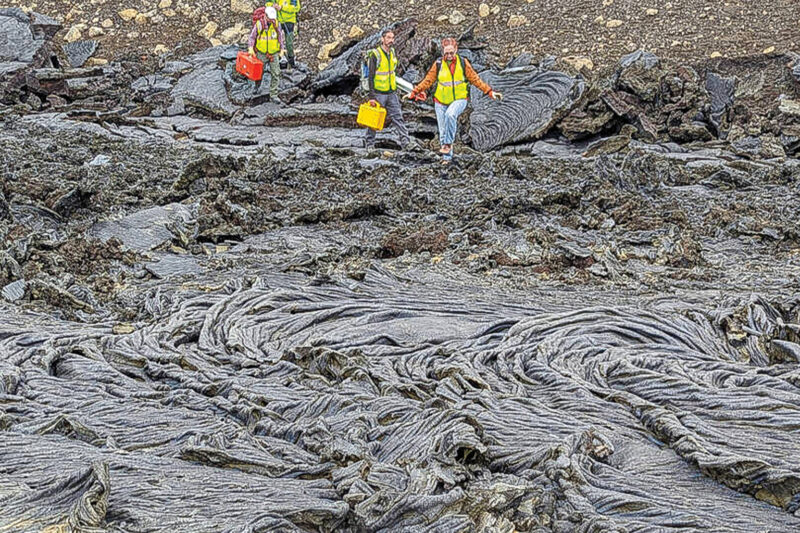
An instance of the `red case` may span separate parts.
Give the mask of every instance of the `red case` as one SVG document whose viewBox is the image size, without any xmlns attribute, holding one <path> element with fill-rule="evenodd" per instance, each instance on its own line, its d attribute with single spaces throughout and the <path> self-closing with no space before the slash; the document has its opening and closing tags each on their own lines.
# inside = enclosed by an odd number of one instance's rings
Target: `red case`
<svg viewBox="0 0 800 533">
<path fill-rule="evenodd" d="M 256 81 L 261 80 L 263 75 L 263 62 L 256 57 L 252 56 L 248 53 L 240 50 L 237 55 L 235 66 L 236 71 L 250 79 Z"/>
</svg>

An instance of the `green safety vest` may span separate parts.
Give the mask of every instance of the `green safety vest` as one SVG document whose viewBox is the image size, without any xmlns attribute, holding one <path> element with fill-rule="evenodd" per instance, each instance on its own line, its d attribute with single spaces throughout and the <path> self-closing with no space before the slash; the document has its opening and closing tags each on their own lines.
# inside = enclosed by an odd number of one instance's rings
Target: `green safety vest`
<svg viewBox="0 0 800 533">
<path fill-rule="evenodd" d="M 374 83 L 375 90 L 379 92 L 386 93 L 396 90 L 396 74 L 397 60 L 394 49 L 391 49 L 388 57 L 381 47 L 378 47 L 371 52 L 376 55 L 377 61 Z"/>
<path fill-rule="evenodd" d="M 263 29 L 260 19 L 257 23 L 258 34 L 256 42 L 256 48 L 259 52 L 273 55 L 280 52 L 280 43 L 277 30 L 274 24 L 270 24 L 267 30 Z"/>
<path fill-rule="evenodd" d="M 456 100 L 467 99 L 469 94 L 469 85 L 466 79 L 463 60 L 457 54 L 454 60 L 456 64 L 455 70 L 452 76 L 449 66 L 445 64 L 443 59 L 439 64 L 439 69 L 437 83 L 437 87 L 434 96 L 437 101 L 444 105 L 448 105 Z"/>
<path fill-rule="evenodd" d="M 265 3 L 265 7 L 280 5 L 281 9 L 277 11 L 278 22 L 283 23 L 297 23 L 297 15 L 301 8 L 301 0 L 277 0 L 275 1 L 268 1 Z"/>
</svg>

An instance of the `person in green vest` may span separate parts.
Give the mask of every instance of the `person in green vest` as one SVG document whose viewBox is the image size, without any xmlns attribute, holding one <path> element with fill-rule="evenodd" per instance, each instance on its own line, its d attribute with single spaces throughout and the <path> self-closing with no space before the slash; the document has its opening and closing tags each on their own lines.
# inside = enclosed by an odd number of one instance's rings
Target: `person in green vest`
<svg viewBox="0 0 800 533">
<path fill-rule="evenodd" d="M 417 149 L 417 144 L 410 139 L 409 133 L 404 121 L 400 101 L 397 95 L 396 73 L 397 59 L 393 45 L 395 36 L 393 30 L 386 30 L 382 32 L 380 46 L 368 52 L 367 59 L 369 74 L 369 103 L 374 106 L 380 105 L 386 109 L 388 117 L 399 134 L 399 141 L 403 149 Z M 366 131 L 364 144 L 367 149 L 375 148 L 376 131 L 368 128 Z"/>
<path fill-rule="evenodd" d="M 295 38 L 299 32 L 299 28 L 297 22 L 297 16 L 301 9 L 301 0 L 267 0 L 264 7 L 274 7 L 277 11 L 277 19 L 281 26 L 285 37 L 285 49 L 289 67 L 295 69 L 295 55 L 294 48 Z"/>
<path fill-rule="evenodd" d="M 467 106 L 469 95 L 469 85 L 471 84 L 494 100 L 502 100 L 502 94 L 493 90 L 490 86 L 481 79 L 468 61 L 457 54 L 458 49 L 456 40 L 452 38 L 447 38 L 442 41 L 443 57 L 434 62 L 423 80 L 406 97 L 410 99 L 416 99 L 436 83 L 434 98 L 443 163 L 447 164 L 452 160 L 453 152 L 453 144 L 457 135 L 458 118 Z"/>
<path fill-rule="evenodd" d="M 269 62 L 270 78 L 269 100 L 278 102 L 278 91 L 281 74 L 280 69 L 279 56 L 284 47 L 284 38 L 282 30 L 277 20 L 277 11 L 271 7 L 266 8 L 259 8 L 254 15 L 255 21 L 249 37 L 249 53 L 259 58 L 266 66 Z M 256 94 L 260 88 L 261 80 L 256 82 Z"/>
</svg>

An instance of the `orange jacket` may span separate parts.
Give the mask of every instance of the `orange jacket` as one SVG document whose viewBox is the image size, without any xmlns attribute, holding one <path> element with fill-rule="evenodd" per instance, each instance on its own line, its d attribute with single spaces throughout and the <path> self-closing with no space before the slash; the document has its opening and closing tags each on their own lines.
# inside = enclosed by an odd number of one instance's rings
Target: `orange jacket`
<svg viewBox="0 0 800 533">
<path fill-rule="evenodd" d="M 463 58 L 464 64 L 464 71 L 467 81 L 484 93 L 488 95 L 492 90 L 490 86 L 482 80 L 466 58 Z M 430 68 L 425 77 L 413 90 L 418 93 L 426 91 L 436 83 L 438 78 L 438 60 Z M 442 65 L 447 67 L 447 64 L 442 58 Z"/>
</svg>

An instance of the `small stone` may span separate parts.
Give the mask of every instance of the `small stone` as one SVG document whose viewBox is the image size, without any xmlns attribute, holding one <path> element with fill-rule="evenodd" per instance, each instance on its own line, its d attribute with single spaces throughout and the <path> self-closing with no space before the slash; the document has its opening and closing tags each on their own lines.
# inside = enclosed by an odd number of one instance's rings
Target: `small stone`
<svg viewBox="0 0 800 533">
<path fill-rule="evenodd" d="M 594 66 L 593 62 L 590 57 L 582 56 L 568 56 L 562 58 L 562 61 L 573 68 L 577 71 L 579 71 L 585 68 L 589 70 L 592 70 Z"/>
<path fill-rule="evenodd" d="M 114 25 L 113 21 L 109 18 L 104 19 L 101 23 L 102 28 L 108 29 L 113 27 Z"/>
<path fill-rule="evenodd" d="M 658 15 L 659 11 L 658 9 L 652 8 L 648 8 L 646 11 L 646 15 L 650 16 L 654 16 Z"/>
<path fill-rule="evenodd" d="M 605 23 L 605 18 L 601 15 L 599 15 L 599 16 L 595 18 L 593 22 L 596 24 L 600 25 L 604 25 Z"/>
<path fill-rule="evenodd" d="M 138 14 L 138 10 L 130 8 L 132 9 L 126 9 L 119 12 L 118 13 L 119 16 L 125 21 L 130 21 L 134 19 Z"/>
<path fill-rule="evenodd" d="M 763 50 L 763 53 L 766 54 L 770 54 L 774 52 L 775 52 L 776 49 L 775 46 L 771 46 Z"/>
<path fill-rule="evenodd" d="M 223 43 L 220 39 L 212 37 L 212 38 L 209 39 L 210 44 L 215 47 L 223 45 Z"/>
<path fill-rule="evenodd" d="M 450 15 L 448 19 L 449 23 L 453 25 L 458 25 L 462 23 L 466 20 L 466 16 L 461 12 L 455 9 Z"/>
<path fill-rule="evenodd" d="M 99 27 L 93 26 L 89 28 L 88 33 L 89 38 L 94 38 L 105 34 L 104 30 Z"/>
<path fill-rule="evenodd" d="M 244 30 L 243 24 L 239 23 L 234 26 L 230 27 L 223 31 L 220 35 L 220 40 L 224 43 L 229 44 L 237 41 Z"/>
<path fill-rule="evenodd" d="M 170 50 L 163 44 L 158 44 L 154 47 L 153 52 L 154 54 L 159 55 L 163 54 L 168 52 Z"/>
<path fill-rule="evenodd" d="M 135 23 L 141 25 L 147 24 L 149 20 L 149 16 L 147 14 L 139 13 L 134 19 Z"/>
<path fill-rule="evenodd" d="M 479 6 L 479 17 L 484 18 L 490 15 L 490 7 L 485 3 L 481 3 Z"/>
<path fill-rule="evenodd" d="M 166 9 L 172 7 L 172 0 L 160 0 L 160 1 L 158 5 L 159 9 Z"/>
<path fill-rule="evenodd" d="M 199 36 L 207 39 L 211 39 L 214 35 L 218 28 L 218 24 L 213 21 L 209 21 L 198 33 Z"/>
<path fill-rule="evenodd" d="M 116 335 L 130 334 L 134 332 L 135 328 L 132 325 L 124 323 L 119 323 L 112 326 L 112 333 Z"/>
<path fill-rule="evenodd" d="M 334 50 L 338 46 L 339 42 L 333 42 L 322 45 L 318 53 L 317 57 L 320 62 L 327 62 L 330 58 L 330 52 Z"/>
<path fill-rule="evenodd" d="M 509 28 L 513 28 L 525 26 L 529 23 L 528 19 L 523 15 L 511 15 L 508 20 L 507 25 Z"/>
<path fill-rule="evenodd" d="M 254 8 L 253 4 L 251 0 L 230 0 L 230 7 L 233 12 L 238 13 L 249 14 L 253 12 Z"/>
<path fill-rule="evenodd" d="M 713 51 L 710 55 L 709 57 L 713 59 L 716 58 L 722 57 L 722 54 L 718 51 Z"/>
<path fill-rule="evenodd" d="M 310 45 L 315 47 L 319 45 L 319 41 L 315 38 L 312 37 L 309 41 L 309 43 Z"/>
<path fill-rule="evenodd" d="M 25 280 L 18 280 L 8 284 L 3 288 L 0 292 L 5 299 L 11 302 L 18 301 L 24 297 L 27 286 Z"/>
<path fill-rule="evenodd" d="M 89 66 L 103 66 L 108 64 L 109 63 L 108 59 L 102 58 L 89 58 L 86 64 Z"/>
<path fill-rule="evenodd" d="M 500 13 L 500 6 L 498 5 L 496 5 L 491 8 L 491 13 L 494 15 L 496 15 Z"/>
<path fill-rule="evenodd" d="M 615 28 L 619 27 L 623 25 L 623 21 L 618 19 L 614 19 L 607 21 L 606 24 L 605 24 L 607 28 Z"/>
<path fill-rule="evenodd" d="M 350 28 L 348 35 L 349 38 L 358 38 L 364 35 L 365 31 L 358 26 L 354 25 Z"/>
<path fill-rule="evenodd" d="M 64 37 L 64 40 L 69 43 L 71 43 L 80 40 L 82 36 L 82 31 L 86 26 L 83 24 L 78 24 L 73 26 L 72 26 Z"/>
</svg>

